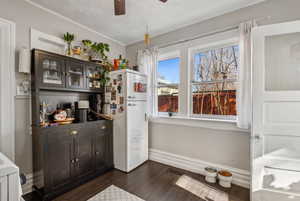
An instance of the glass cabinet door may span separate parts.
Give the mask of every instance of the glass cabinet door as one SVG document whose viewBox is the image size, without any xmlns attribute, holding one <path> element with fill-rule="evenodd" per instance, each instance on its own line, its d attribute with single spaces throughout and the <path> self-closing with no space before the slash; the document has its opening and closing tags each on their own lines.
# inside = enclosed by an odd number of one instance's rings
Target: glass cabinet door
<svg viewBox="0 0 300 201">
<path fill-rule="evenodd" d="M 84 83 L 84 67 L 81 63 L 73 62 L 68 62 L 67 65 L 67 87 L 70 88 L 77 89 L 81 89 L 85 88 Z"/>
<path fill-rule="evenodd" d="M 41 77 L 40 83 L 42 87 L 49 87 L 64 88 L 65 86 L 65 74 L 64 76 L 65 68 L 64 61 L 57 57 L 48 55 L 42 55 L 40 59 L 40 79 Z"/>
<path fill-rule="evenodd" d="M 91 90 L 96 90 L 101 88 L 101 81 L 100 83 L 101 75 L 101 71 L 100 66 L 87 66 L 86 70 L 87 76 L 86 75 L 87 81 L 87 88 Z"/>
</svg>

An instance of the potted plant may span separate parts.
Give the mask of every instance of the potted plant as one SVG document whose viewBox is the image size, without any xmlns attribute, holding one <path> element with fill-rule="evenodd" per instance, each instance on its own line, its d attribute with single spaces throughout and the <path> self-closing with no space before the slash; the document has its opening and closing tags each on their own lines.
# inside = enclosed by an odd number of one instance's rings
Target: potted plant
<svg viewBox="0 0 300 201">
<path fill-rule="evenodd" d="M 90 60 L 91 52 L 91 48 L 93 44 L 91 40 L 85 39 L 87 40 L 83 40 L 81 41 L 82 45 L 82 55 L 81 55 L 83 59 L 88 60 Z"/>
<path fill-rule="evenodd" d="M 72 56 L 72 46 L 71 48 L 72 42 L 73 42 L 75 38 L 74 34 L 70 34 L 68 31 L 63 37 L 65 42 L 67 43 L 67 47 L 66 54 L 68 56 Z"/>
<path fill-rule="evenodd" d="M 92 51 L 93 51 L 92 60 L 93 61 L 99 62 L 101 63 L 106 61 L 108 57 L 107 57 L 106 53 L 110 51 L 109 45 L 105 43 L 93 43 L 91 47 Z"/>
<path fill-rule="evenodd" d="M 100 82 L 102 87 L 105 87 L 107 82 L 110 80 L 109 73 L 108 69 L 104 68 L 103 69 L 103 70 L 101 74 Z"/>
</svg>

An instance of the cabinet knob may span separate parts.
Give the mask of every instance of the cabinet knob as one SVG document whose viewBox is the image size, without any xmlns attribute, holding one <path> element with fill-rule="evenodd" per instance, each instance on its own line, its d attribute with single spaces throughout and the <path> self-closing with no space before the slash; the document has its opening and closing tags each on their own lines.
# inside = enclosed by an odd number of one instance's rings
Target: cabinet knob
<svg viewBox="0 0 300 201">
<path fill-rule="evenodd" d="M 71 163 L 74 164 L 75 162 L 74 158 L 72 161 L 71 159 Z"/>
<path fill-rule="evenodd" d="M 95 154 L 98 155 L 101 153 L 97 151 L 96 150 Z"/>
<path fill-rule="evenodd" d="M 77 158 L 76 157 L 75 162 L 78 162 L 80 160 Z"/>
<path fill-rule="evenodd" d="M 106 128 L 105 124 L 104 126 L 101 127 L 102 130 L 105 130 Z"/>
<path fill-rule="evenodd" d="M 74 130 L 73 131 L 72 130 L 70 134 L 73 135 L 77 135 L 78 133 L 78 131 Z"/>
</svg>

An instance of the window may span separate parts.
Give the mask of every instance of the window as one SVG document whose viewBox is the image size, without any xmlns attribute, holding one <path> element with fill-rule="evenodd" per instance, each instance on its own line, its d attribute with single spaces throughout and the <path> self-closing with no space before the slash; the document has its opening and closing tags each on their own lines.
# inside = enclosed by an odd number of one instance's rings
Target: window
<svg viewBox="0 0 300 201">
<path fill-rule="evenodd" d="M 173 57 L 175 58 L 170 58 L 162 59 L 158 62 L 157 77 L 157 94 L 158 112 L 161 113 L 177 113 L 178 111 L 178 104 L 179 100 L 178 93 L 178 89 L 180 81 L 179 75 L 180 67 L 180 58 L 178 57 Z"/>
<path fill-rule="evenodd" d="M 239 85 L 238 79 L 240 58 L 239 39 L 237 29 L 229 32 L 178 44 L 159 49 L 159 57 L 156 72 L 156 79 L 155 108 L 158 116 L 166 117 L 170 112 L 178 119 L 203 119 L 227 121 L 232 121 L 236 120 L 237 112 L 236 104 L 237 98 L 237 89 Z"/>
<path fill-rule="evenodd" d="M 197 51 L 192 55 L 194 60 L 192 68 L 191 92 L 191 115 L 195 117 L 204 117 L 216 119 L 227 119 L 231 120 L 236 119 L 236 92 L 238 84 L 239 60 L 239 45 L 230 45 L 224 47 L 205 50 L 206 51 Z"/>
</svg>

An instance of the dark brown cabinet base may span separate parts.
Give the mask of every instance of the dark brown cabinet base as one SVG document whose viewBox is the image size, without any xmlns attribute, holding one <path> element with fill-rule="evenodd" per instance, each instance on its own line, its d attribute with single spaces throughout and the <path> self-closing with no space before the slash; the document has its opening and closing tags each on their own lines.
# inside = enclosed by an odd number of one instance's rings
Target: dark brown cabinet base
<svg viewBox="0 0 300 201">
<path fill-rule="evenodd" d="M 113 168 L 113 140 L 112 121 L 101 120 L 97 121 L 47 128 L 34 128 L 33 134 L 34 154 L 34 187 L 39 193 L 43 200 L 50 200 L 55 197 Z"/>
</svg>

